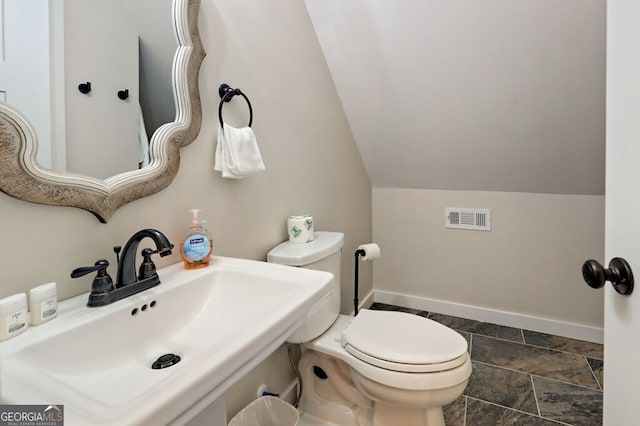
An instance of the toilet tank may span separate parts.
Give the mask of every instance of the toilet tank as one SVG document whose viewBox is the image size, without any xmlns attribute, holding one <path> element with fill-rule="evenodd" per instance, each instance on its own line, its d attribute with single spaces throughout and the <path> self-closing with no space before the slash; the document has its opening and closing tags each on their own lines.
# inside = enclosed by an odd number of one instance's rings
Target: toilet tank
<svg viewBox="0 0 640 426">
<path fill-rule="evenodd" d="M 339 232 L 315 232 L 313 241 L 305 243 L 295 243 L 287 241 L 280 244 L 267 253 L 267 262 L 330 272 L 334 275 L 330 292 L 310 309 L 303 324 L 286 340 L 290 343 L 302 343 L 310 341 L 319 336 L 330 327 L 339 315 L 341 303 L 340 297 L 341 291 L 341 252 L 344 242 L 344 234 Z"/>
</svg>

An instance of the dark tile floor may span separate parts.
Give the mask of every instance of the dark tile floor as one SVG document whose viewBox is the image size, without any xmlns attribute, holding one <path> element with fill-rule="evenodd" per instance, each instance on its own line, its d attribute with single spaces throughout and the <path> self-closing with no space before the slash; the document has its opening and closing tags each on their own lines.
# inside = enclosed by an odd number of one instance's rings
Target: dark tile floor
<svg viewBox="0 0 640 426">
<path fill-rule="evenodd" d="M 426 317 L 446 325 L 462 334 L 468 341 L 473 367 L 473 372 L 463 396 L 444 408 L 446 426 L 549 425 L 602 425 L 603 345 L 509 327 L 375 302 L 370 309 L 402 311 Z"/>
</svg>

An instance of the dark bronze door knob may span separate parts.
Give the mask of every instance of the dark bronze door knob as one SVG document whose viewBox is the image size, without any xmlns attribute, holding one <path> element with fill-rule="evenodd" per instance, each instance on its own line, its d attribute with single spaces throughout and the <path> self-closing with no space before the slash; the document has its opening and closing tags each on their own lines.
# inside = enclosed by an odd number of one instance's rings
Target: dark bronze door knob
<svg viewBox="0 0 640 426">
<path fill-rule="evenodd" d="M 623 295 L 628 295 L 632 293 L 634 285 L 634 280 L 632 271 L 630 266 L 626 260 L 622 258 L 612 258 L 609 264 L 609 268 L 605 268 L 597 261 L 592 259 L 585 262 L 582 267 L 582 272 L 585 282 L 591 287 L 597 289 L 603 287 L 606 281 L 610 281 L 617 292 Z"/>
</svg>

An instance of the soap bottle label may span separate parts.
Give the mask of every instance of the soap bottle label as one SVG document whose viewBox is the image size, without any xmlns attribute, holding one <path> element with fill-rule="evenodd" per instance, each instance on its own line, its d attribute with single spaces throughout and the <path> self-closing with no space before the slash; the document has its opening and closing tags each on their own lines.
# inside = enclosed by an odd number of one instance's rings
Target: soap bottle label
<svg viewBox="0 0 640 426">
<path fill-rule="evenodd" d="M 26 310 L 21 310 L 12 313 L 8 315 L 6 319 L 7 329 L 7 334 L 10 335 L 15 333 L 19 331 L 26 326 Z"/>
<path fill-rule="evenodd" d="M 211 245 L 209 239 L 205 235 L 201 234 L 192 234 L 185 240 L 183 248 L 184 254 L 186 258 L 192 261 L 200 261 L 206 258 L 210 254 Z"/>
<path fill-rule="evenodd" d="M 56 315 L 57 309 L 57 298 L 53 297 L 55 298 L 51 298 L 43 300 L 41 304 L 41 320 L 45 320 L 52 316 Z"/>
</svg>

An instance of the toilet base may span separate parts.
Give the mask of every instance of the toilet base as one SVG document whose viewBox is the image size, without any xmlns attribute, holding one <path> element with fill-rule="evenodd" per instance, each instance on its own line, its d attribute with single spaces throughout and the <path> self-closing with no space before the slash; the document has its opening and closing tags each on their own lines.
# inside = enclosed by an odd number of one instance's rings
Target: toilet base
<svg viewBox="0 0 640 426">
<path fill-rule="evenodd" d="M 426 409 L 411 409 L 404 406 L 399 406 L 376 402 L 374 406 L 373 426 L 395 426 L 399 425 L 406 426 L 445 426 L 442 407 L 434 407 Z"/>
<path fill-rule="evenodd" d="M 343 426 L 336 423 L 327 422 L 326 420 L 323 420 L 306 413 L 302 413 L 298 422 L 296 426 Z"/>
<path fill-rule="evenodd" d="M 390 406 L 380 410 L 381 407 L 378 406 L 378 415 L 372 419 L 368 420 L 372 426 L 395 426 L 399 425 L 406 426 L 445 426 L 442 408 L 435 408 L 426 410 L 422 410 L 421 414 L 417 416 L 414 414 L 407 416 L 407 411 L 406 407 L 396 407 Z M 345 426 L 342 424 L 336 423 L 332 423 L 326 420 L 321 419 L 307 413 L 302 413 L 297 426 Z M 386 408 L 392 408 L 389 410 Z"/>
<path fill-rule="evenodd" d="M 401 400 L 391 402 L 375 400 L 368 395 L 373 389 L 373 395 L 382 395 L 376 387 L 375 383 L 358 376 L 345 362 L 312 350 L 308 350 L 303 353 L 299 363 L 303 384 L 303 391 L 299 406 L 302 416 L 299 425 L 304 426 L 335 425 L 344 426 L 445 426 L 442 406 L 456 399 L 464 390 L 467 381 L 438 392 L 418 392 L 420 402 L 410 397 L 414 393 L 397 395 Z"/>
<path fill-rule="evenodd" d="M 373 409 L 373 402 L 362 395 L 352 382 L 348 366 L 344 363 L 331 357 L 312 351 L 306 351 L 302 356 L 299 362 L 299 369 L 302 376 L 303 390 L 298 408 L 305 419 L 301 424 L 316 426 L 318 420 L 325 423 L 319 424 L 345 426 L 357 426 L 372 425 Z"/>
</svg>

